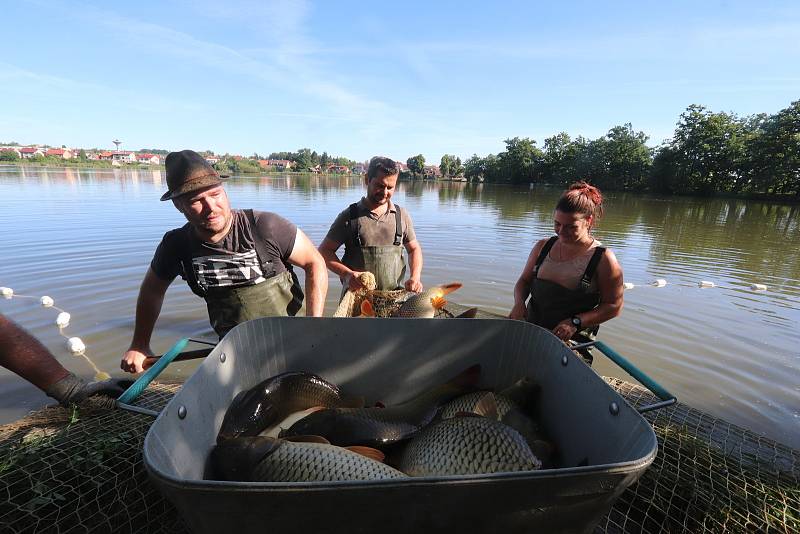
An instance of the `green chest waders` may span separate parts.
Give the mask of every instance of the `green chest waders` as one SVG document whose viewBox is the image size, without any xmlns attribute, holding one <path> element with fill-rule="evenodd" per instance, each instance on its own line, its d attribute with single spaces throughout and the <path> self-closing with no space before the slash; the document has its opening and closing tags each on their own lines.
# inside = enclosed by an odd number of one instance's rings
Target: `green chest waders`
<svg viewBox="0 0 800 534">
<path fill-rule="evenodd" d="M 395 205 L 395 220 L 396 224 L 394 240 L 391 245 L 377 246 L 364 246 L 361 239 L 359 228 L 357 204 L 351 204 L 349 224 L 353 234 L 353 243 L 357 251 L 346 250 L 343 263 L 352 269 L 372 272 L 375 276 L 378 290 L 394 290 L 403 287 L 406 270 L 406 264 L 403 252 L 402 240 L 403 236 L 401 214 L 400 207 Z M 342 292 L 346 291 L 347 287 L 344 287 Z"/>
<path fill-rule="evenodd" d="M 219 288 L 207 291 L 205 299 L 211 324 L 214 329 L 221 338 L 233 327 L 243 322 L 262 317 L 295 315 L 300 307 L 301 299 L 297 299 L 293 290 L 294 284 L 292 273 L 288 272 L 283 272 L 255 285 L 232 288 Z"/>
<path fill-rule="evenodd" d="M 588 311 L 597 307 L 600 302 L 600 292 L 590 291 L 591 281 L 596 271 L 597 266 L 605 251 L 605 247 L 597 247 L 583 275 L 577 288 L 571 289 L 551 281 L 539 279 L 537 274 L 540 267 L 556 240 L 557 236 L 553 236 L 544 246 L 537 259 L 534 271 L 534 276 L 530 289 L 530 298 L 527 305 L 527 321 L 551 330 L 560 322 L 582 312 Z M 579 342 L 586 342 L 594 339 L 600 326 L 595 325 L 576 332 L 572 339 Z M 591 354 L 582 352 L 585 358 L 591 363 Z"/>
<path fill-rule="evenodd" d="M 188 239 L 186 239 L 184 249 L 180 252 L 182 275 L 194 293 L 206 300 L 209 317 L 212 327 L 221 338 L 231 329 L 239 323 L 261 317 L 276 316 L 294 316 L 301 308 L 304 296 L 296 275 L 289 265 L 287 271 L 275 275 L 274 267 L 270 272 L 264 272 L 265 281 L 258 284 L 238 287 L 220 287 L 210 288 L 202 287 L 198 280 L 192 264 L 192 257 Z M 264 259 L 269 257 L 266 247 L 258 231 L 253 210 L 243 210 L 251 226 L 254 238 L 254 246 L 260 265 L 264 268 Z M 191 226 L 185 225 L 186 231 L 191 232 Z"/>
</svg>

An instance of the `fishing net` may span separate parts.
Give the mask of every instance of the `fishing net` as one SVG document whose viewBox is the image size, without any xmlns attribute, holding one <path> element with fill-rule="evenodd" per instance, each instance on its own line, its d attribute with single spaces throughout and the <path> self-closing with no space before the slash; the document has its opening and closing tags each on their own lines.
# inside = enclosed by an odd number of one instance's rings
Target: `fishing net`
<svg viewBox="0 0 800 534">
<path fill-rule="evenodd" d="M 142 457 L 144 437 L 153 419 L 148 416 L 110 408 L 106 403 L 91 399 L 76 411 L 55 407 L 43 409 L 17 422 L 0 427 L 0 533 L 145 532 L 180 534 L 187 531 L 173 506 L 165 500 L 147 478 Z M 626 490 L 594 532 L 624 533 L 731 532 L 800 532 L 800 452 L 682 404 L 646 414 L 658 437 L 659 451 L 654 462 L 637 483 Z M 176 384 L 151 384 L 136 404 L 159 411 L 180 386 Z M 613 378 L 605 379 L 634 406 L 652 402 L 656 399 L 644 388 Z"/>
<path fill-rule="evenodd" d="M 0 427 L 0 533 L 72 533 L 101 532 L 129 533 L 138 532 L 168 533 L 186 532 L 173 506 L 165 500 L 149 481 L 142 460 L 144 438 L 153 418 L 149 416 L 115 409 L 108 400 L 90 398 L 76 408 L 68 409 L 56 406 L 40 410 L 17 422 Z M 137 405 L 160 411 L 181 385 L 177 384 L 154 383 L 140 396 Z"/>
<path fill-rule="evenodd" d="M 800 452 L 682 404 L 671 407 L 644 414 L 653 427 L 658 439 L 658 453 L 653 463 L 640 479 L 623 494 L 595 532 L 699 533 L 740 532 L 800 532 Z M 618 391 L 634 406 L 648 404 L 657 400 L 650 392 L 639 386 L 614 378 L 606 378 L 607 382 Z"/>
<path fill-rule="evenodd" d="M 356 317 L 361 315 L 361 304 L 365 299 L 370 301 L 377 317 L 388 317 L 399 308 L 407 293 L 405 290 L 377 290 L 375 275 L 370 272 L 362 272 L 358 277 L 366 289 L 362 289 L 355 291 L 348 289 L 345 293 L 339 305 L 333 315 L 335 317 Z"/>
</svg>

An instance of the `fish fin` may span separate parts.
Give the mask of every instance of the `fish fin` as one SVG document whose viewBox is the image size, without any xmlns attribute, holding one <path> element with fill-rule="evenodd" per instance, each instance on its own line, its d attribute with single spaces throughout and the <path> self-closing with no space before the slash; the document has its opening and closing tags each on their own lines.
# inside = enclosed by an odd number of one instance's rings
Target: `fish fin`
<svg viewBox="0 0 800 534">
<path fill-rule="evenodd" d="M 361 303 L 360 310 L 361 308 L 361 317 L 376 317 L 376 313 L 372 305 L 369 300 L 365 299 Z"/>
<path fill-rule="evenodd" d="M 348 446 L 343 448 L 382 463 L 386 462 L 385 461 L 385 454 L 379 450 L 371 447 L 361 446 Z"/>
<path fill-rule="evenodd" d="M 468 368 L 452 379 L 449 383 L 452 386 L 461 389 L 467 389 L 475 387 L 479 380 L 481 372 L 481 364 L 476 364 Z"/>
<path fill-rule="evenodd" d="M 280 438 L 286 441 L 294 442 L 299 443 L 311 443 L 330 444 L 330 441 L 322 436 L 314 435 L 300 435 L 296 436 L 292 436 Z"/>
<path fill-rule="evenodd" d="M 473 307 L 463 312 L 455 317 L 456 318 L 474 318 L 476 317 L 478 312 L 478 308 L 477 307 Z"/>
<path fill-rule="evenodd" d="M 494 394 L 487 391 L 475 405 L 474 412 L 477 414 L 493 420 L 499 420 L 498 409 L 496 400 Z"/>
<path fill-rule="evenodd" d="M 440 286 L 439 286 L 442 292 L 442 296 L 450 293 L 462 287 L 464 285 L 455 281 L 454 283 L 444 284 Z"/>
<path fill-rule="evenodd" d="M 362 396 L 355 396 L 351 397 L 341 398 L 341 408 L 364 408 L 366 404 L 366 399 Z"/>
<path fill-rule="evenodd" d="M 435 297 L 431 298 L 431 303 L 434 309 L 440 310 L 441 309 L 447 304 L 447 301 L 442 297 L 436 296 L 438 297 Z"/>
</svg>

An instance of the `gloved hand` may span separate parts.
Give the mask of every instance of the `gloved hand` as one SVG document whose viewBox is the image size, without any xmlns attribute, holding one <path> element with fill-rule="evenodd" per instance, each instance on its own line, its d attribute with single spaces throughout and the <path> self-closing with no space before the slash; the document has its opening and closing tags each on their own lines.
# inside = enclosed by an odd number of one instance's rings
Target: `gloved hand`
<svg viewBox="0 0 800 534">
<path fill-rule="evenodd" d="M 45 390 L 45 393 L 52 398 L 56 399 L 62 405 L 66 406 L 72 403 L 78 403 L 90 396 L 99 395 L 104 395 L 113 398 L 118 398 L 133 382 L 133 380 L 113 378 L 101 381 L 87 383 L 81 378 L 70 372 L 66 377 L 53 384 Z"/>
</svg>

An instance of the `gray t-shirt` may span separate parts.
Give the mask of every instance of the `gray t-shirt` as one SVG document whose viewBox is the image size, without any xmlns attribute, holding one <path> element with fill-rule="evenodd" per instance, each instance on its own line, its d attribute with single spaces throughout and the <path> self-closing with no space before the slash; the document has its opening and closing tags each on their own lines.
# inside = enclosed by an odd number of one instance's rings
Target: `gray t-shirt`
<svg viewBox="0 0 800 534">
<path fill-rule="evenodd" d="M 287 270 L 288 259 L 292 252 L 298 229 L 293 223 L 274 213 L 253 211 L 258 233 L 254 232 L 246 215 L 242 210 L 231 210 L 234 220 L 227 235 L 217 243 L 202 242 L 193 231 L 186 231 L 189 225 L 167 232 L 158 246 L 151 262 L 151 268 L 159 278 L 169 281 L 182 274 L 181 253 L 189 243 L 193 270 L 200 286 L 204 288 L 225 287 L 237 287 L 257 284 Z M 267 258 L 262 256 L 260 266 L 254 240 L 257 235 L 263 240 Z"/>
<path fill-rule="evenodd" d="M 357 212 L 359 221 L 359 233 L 363 246 L 383 246 L 393 244 L 396 230 L 396 206 L 390 202 L 388 211 L 377 218 L 367 207 L 363 198 L 357 203 Z M 350 211 L 349 206 L 338 215 L 332 224 L 326 237 L 337 243 L 341 243 L 354 245 L 353 232 L 348 224 L 350 217 Z M 403 243 L 405 244 L 416 239 L 413 223 L 407 209 L 401 209 L 401 221 L 403 236 Z"/>
<path fill-rule="evenodd" d="M 377 216 L 370 211 L 362 198 L 357 204 L 359 234 L 363 246 L 385 246 L 394 244 L 396 228 L 396 206 L 389 201 L 389 208 L 382 216 Z M 350 211 L 349 206 L 338 215 L 332 224 L 325 237 L 337 243 L 345 243 L 345 252 L 342 261 L 351 268 L 363 268 L 363 260 L 358 246 L 355 241 L 354 232 L 349 224 L 350 218 Z M 413 223 L 407 210 L 401 208 L 402 243 L 406 244 L 416 239 Z"/>
</svg>

